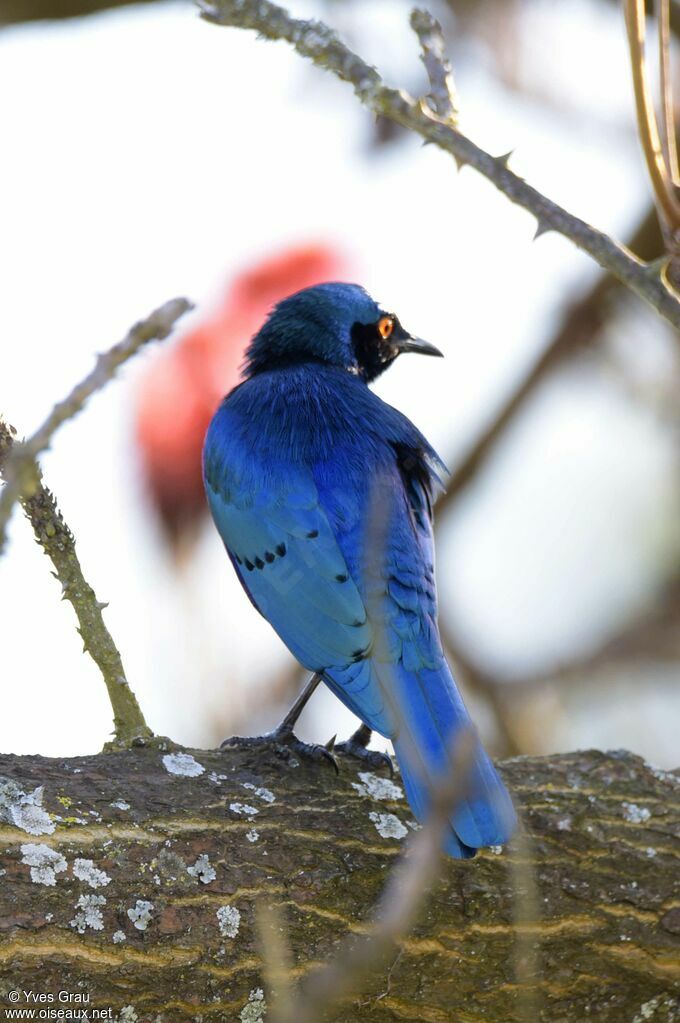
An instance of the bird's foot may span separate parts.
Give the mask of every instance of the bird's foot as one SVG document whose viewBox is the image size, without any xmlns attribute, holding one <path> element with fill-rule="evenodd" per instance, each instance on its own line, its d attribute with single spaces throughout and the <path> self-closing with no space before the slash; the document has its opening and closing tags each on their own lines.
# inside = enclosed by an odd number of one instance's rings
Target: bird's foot
<svg viewBox="0 0 680 1023">
<path fill-rule="evenodd" d="M 276 756 L 289 762 L 293 760 L 296 755 L 305 760 L 310 760 L 317 763 L 324 762 L 330 763 L 337 775 L 339 771 L 338 763 L 332 751 L 333 747 L 332 741 L 326 746 L 307 743 L 299 740 L 291 728 L 284 724 L 274 730 L 262 736 L 251 737 L 233 736 L 226 739 L 222 742 L 220 748 L 255 749 L 270 749 Z"/>
<path fill-rule="evenodd" d="M 385 766 L 388 770 L 390 777 L 394 777 L 394 767 L 391 757 L 386 753 L 366 748 L 371 737 L 371 730 L 365 725 L 361 725 L 353 735 L 346 741 L 334 746 L 335 751 L 346 754 L 360 760 L 366 765 L 375 770 Z"/>
</svg>

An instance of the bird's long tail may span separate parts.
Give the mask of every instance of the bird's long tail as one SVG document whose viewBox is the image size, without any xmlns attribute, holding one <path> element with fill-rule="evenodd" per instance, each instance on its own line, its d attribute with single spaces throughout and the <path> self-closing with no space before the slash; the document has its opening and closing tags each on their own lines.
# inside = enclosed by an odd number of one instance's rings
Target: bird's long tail
<svg viewBox="0 0 680 1023">
<path fill-rule="evenodd" d="M 473 727 L 445 659 L 437 669 L 406 670 L 401 663 L 390 668 L 393 712 L 396 718 L 396 733 L 393 740 L 409 803 L 418 822 L 427 820 L 433 788 L 441 778 L 451 771 L 456 735 Z M 457 804 L 450 817 L 450 830 L 445 839 L 445 850 L 456 858 L 469 858 L 481 847 L 499 845 L 508 841 L 516 825 L 516 816 L 509 794 L 481 744 L 475 739 L 475 748 L 466 786 L 467 797 Z"/>
</svg>

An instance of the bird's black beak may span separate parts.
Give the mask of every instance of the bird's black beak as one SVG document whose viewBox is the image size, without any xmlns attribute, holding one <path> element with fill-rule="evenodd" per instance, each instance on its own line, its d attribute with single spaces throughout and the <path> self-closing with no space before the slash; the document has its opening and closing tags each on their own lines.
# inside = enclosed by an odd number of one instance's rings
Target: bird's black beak
<svg viewBox="0 0 680 1023">
<path fill-rule="evenodd" d="M 443 353 L 432 344 L 420 338 L 415 338 L 407 334 L 405 337 L 397 340 L 396 345 L 398 354 L 409 352 L 422 354 L 432 356 L 443 357 Z"/>
</svg>

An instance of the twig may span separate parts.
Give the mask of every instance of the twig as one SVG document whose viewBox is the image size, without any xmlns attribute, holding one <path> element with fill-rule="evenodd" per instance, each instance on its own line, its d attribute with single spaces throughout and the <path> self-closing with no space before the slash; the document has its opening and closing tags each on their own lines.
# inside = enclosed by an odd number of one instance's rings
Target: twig
<svg viewBox="0 0 680 1023">
<path fill-rule="evenodd" d="M 262 901 L 256 907 L 256 923 L 262 951 L 264 981 L 266 986 L 276 996 L 276 1014 L 282 1019 L 291 1019 L 292 1005 L 291 971 L 292 967 L 290 949 L 286 939 L 285 919 L 282 907 Z"/>
<path fill-rule="evenodd" d="M 378 72 L 352 51 L 322 22 L 293 19 L 286 10 L 266 0 L 198 0 L 203 18 L 215 24 L 255 30 L 268 39 L 288 41 L 298 53 L 351 84 L 362 103 L 375 113 L 397 122 L 452 155 L 459 166 L 469 164 L 489 180 L 513 202 L 523 207 L 538 219 L 537 234 L 552 230 L 568 238 L 653 307 L 675 327 L 680 327 L 680 300 L 666 284 L 662 267 L 644 263 L 622 245 L 565 210 L 531 186 L 507 167 L 507 156 L 493 157 L 448 123 L 443 122 L 422 102 L 416 100 L 404 91 L 385 86 Z"/>
<path fill-rule="evenodd" d="M 458 117 L 458 104 L 452 69 L 446 56 L 445 47 L 441 25 L 427 10 L 415 9 L 411 12 L 410 23 L 411 27 L 417 35 L 422 49 L 422 58 L 430 83 L 429 97 L 434 112 L 445 120 L 449 120 L 451 124 L 456 124 Z"/>
<path fill-rule="evenodd" d="M 670 43 L 670 0 L 656 0 L 656 15 L 658 26 L 661 109 L 662 145 L 668 171 L 672 184 L 677 188 L 680 182 L 674 112 Z"/>
<path fill-rule="evenodd" d="M 283 1006 L 273 1005 L 271 1014 L 273 1023 L 315 1023 L 341 1000 L 356 992 L 362 980 L 392 955 L 399 940 L 408 933 L 431 887 L 437 878 L 442 858 L 442 844 L 452 808 L 465 798 L 477 739 L 471 731 L 458 731 L 451 755 L 451 773 L 433 788 L 430 817 L 426 824 L 411 837 L 404 857 L 400 860 L 388 879 L 367 932 L 351 938 L 340 946 L 331 962 L 309 974 L 296 993 L 287 998 Z"/>
<path fill-rule="evenodd" d="M 63 518 L 50 491 L 43 485 L 40 470 L 34 462 L 35 483 L 31 497 L 19 498 L 32 525 L 37 541 L 51 560 L 55 570 L 55 577 L 61 582 L 63 597 L 72 604 L 78 620 L 80 633 L 84 646 L 99 668 L 106 684 L 114 716 L 115 744 L 128 746 L 135 738 L 152 736 L 135 696 L 126 679 L 120 655 L 102 617 L 102 609 L 107 605 L 99 602 L 92 588 L 85 579 L 75 548 L 74 538 Z M 4 467 L 11 459 L 14 429 L 0 420 L 0 475 L 4 474 Z"/>
<path fill-rule="evenodd" d="M 671 252 L 677 252 L 680 239 L 676 236 L 680 228 L 680 203 L 664 155 L 649 85 L 645 56 L 646 13 L 644 0 L 625 0 L 625 14 L 638 125 L 638 132 L 667 244 Z M 667 115 L 666 105 L 672 101 L 664 96 L 664 121 Z M 674 131 L 672 113 L 666 127 Z"/>
<path fill-rule="evenodd" d="M 133 326 L 124 340 L 98 356 L 94 369 L 70 393 L 65 399 L 57 404 L 37 431 L 26 441 L 15 443 L 5 465 L 4 474 L 6 485 L 0 497 L 0 555 L 3 551 L 6 538 L 6 528 L 14 505 L 21 496 L 29 497 L 36 492 L 40 484 L 40 473 L 35 461 L 39 454 L 48 448 L 53 435 L 62 424 L 79 413 L 89 398 L 112 378 L 119 367 L 148 342 L 167 337 L 180 317 L 193 307 L 186 299 L 180 298 L 169 301 L 151 313 L 149 317 Z"/>
<path fill-rule="evenodd" d="M 542 909 L 536 870 L 536 856 L 530 836 L 522 821 L 512 841 L 512 855 L 507 858 L 507 867 L 513 893 L 513 927 L 515 934 L 512 952 L 517 993 L 517 1017 L 524 1023 L 534 1023 L 544 1017 L 541 981 L 545 969 L 541 953 L 543 931 L 541 927 Z"/>
</svg>

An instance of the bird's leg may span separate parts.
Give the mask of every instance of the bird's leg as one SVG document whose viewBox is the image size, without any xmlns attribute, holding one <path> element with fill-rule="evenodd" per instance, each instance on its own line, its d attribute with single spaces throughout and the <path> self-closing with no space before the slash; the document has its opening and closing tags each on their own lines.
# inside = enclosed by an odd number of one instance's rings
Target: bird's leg
<svg viewBox="0 0 680 1023">
<path fill-rule="evenodd" d="M 390 773 L 390 777 L 394 777 L 394 767 L 391 757 L 386 753 L 367 749 L 372 733 L 371 729 L 363 723 L 349 739 L 342 743 L 334 746 L 335 750 L 359 759 L 372 768 L 387 767 Z"/>
<path fill-rule="evenodd" d="M 325 746 L 305 743 L 298 739 L 294 732 L 294 727 L 308 701 L 322 680 L 321 674 L 315 673 L 309 680 L 303 691 L 297 698 L 278 727 L 263 736 L 255 737 L 232 736 L 221 742 L 221 748 L 235 748 L 272 747 L 277 754 L 289 759 L 291 753 L 295 753 L 306 759 L 330 762 L 338 774 L 338 763 L 332 752 L 333 740 Z"/>
<path fill-rule="evenodd" d="M 304 708 L 322 680 L 322 674 L 316 673 L 311 676 L 302 692 L 294 702 L 278 727 L 277 731 L 283 730 L 287 730 L 292 732 Z"/>
</svg>

